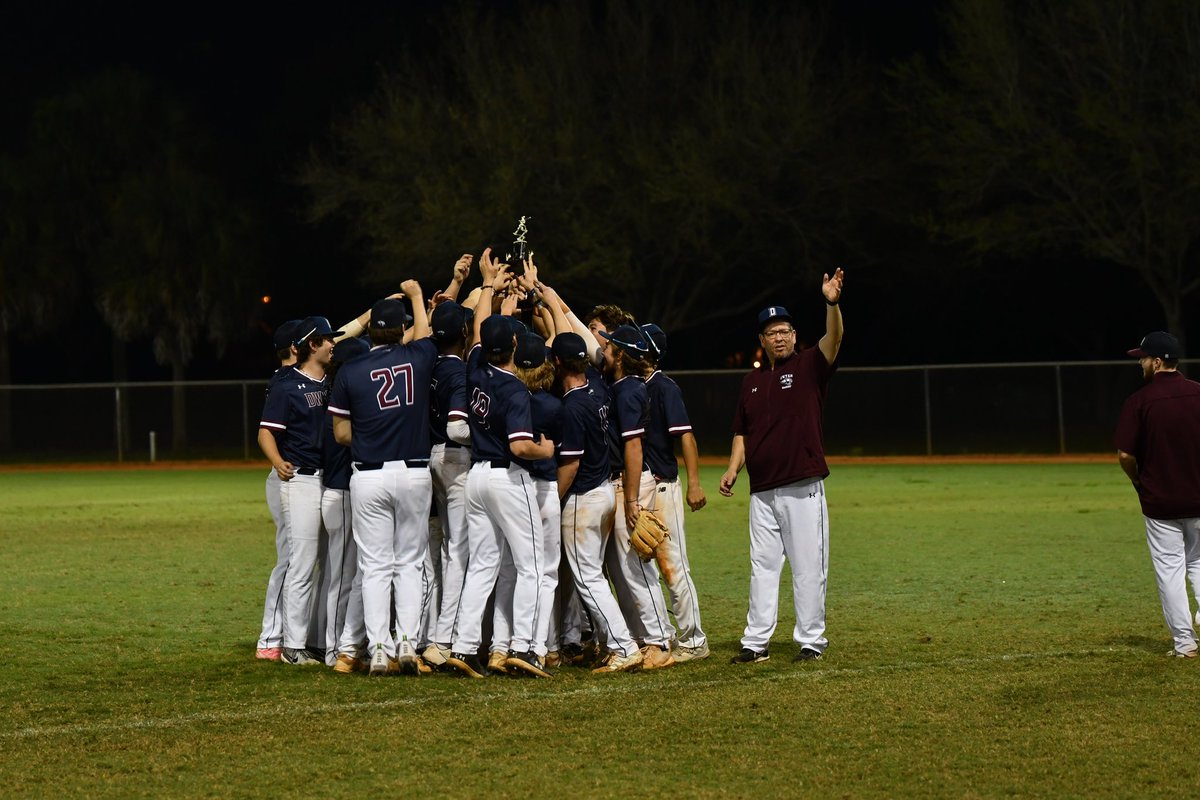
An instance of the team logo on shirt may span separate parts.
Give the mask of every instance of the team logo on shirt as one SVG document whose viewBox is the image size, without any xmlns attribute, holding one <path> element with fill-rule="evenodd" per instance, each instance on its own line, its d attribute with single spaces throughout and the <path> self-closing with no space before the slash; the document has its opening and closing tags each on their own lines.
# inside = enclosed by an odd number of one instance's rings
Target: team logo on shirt
<svg viewBox="0 0 1200 800">
<path fill-rule="evenodd" d="M 794 375 L 790 373 L 785 373 L 780 376 L 781 389 L 788 389 L 792 387 L 794 382 Z"/>
<path fill-rule="evenodd" d="M 305 392 L 304 396 L 307 402 L 309 408 L 315 408 L 325 406 L 325 392 L 321 391 L 315 392 Z"/>
</svg>

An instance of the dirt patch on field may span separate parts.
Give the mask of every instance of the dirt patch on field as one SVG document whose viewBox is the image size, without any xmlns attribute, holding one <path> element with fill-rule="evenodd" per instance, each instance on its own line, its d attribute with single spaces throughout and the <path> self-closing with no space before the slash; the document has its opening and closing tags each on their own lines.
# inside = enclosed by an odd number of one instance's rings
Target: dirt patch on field
<svg viewBox="0 0 1200 800">
<path fill-rule="evenodd" d="M 827 459 L 832 466 L 857 464 L 876 465 L 1030 464 L 1061 464 L 1116 463 L 1116 454 L 1099 453 L 1093 454 L 1049 455 L 1014 455 L 994 454 L 930 456 L 831 456 Z M 0 465 L 0 472 L 34 472 L 156 470 L 163 471 L 217 469 L 222 470 L 237 469 L 269 471 L 270 465 L 264 460 L 238 460 L 146 461 L 47 463 L 8 464 Z M 725 467 L 728 462 L 727 456 L 703 456 L 700 460 L 703 466 Z"/>
</svg>

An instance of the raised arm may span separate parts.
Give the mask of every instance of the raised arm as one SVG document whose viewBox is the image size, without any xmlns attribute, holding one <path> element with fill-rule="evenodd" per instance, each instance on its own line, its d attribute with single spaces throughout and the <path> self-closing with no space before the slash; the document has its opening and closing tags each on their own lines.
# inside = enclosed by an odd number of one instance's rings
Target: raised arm
<svg viewBox="0 0 1200 800">
<path fill-rule="evenodd" d="M 450 299 L 456 300 L 469 274 L 470 267 L 474 259 L 472 254 L 464 253 L 456 262 L 453 269 L 453 275 L 448 287 L 441 293 Z"/>
<path fill-rule="evenodd" d="M 428 313 L 426 309 L 419 282 L 413 279 L 402 282 L 401 289 L 411 302 L 413 321 L 413 340 L 418 340 L 427 337 L 431 334 Z"/>
<path fill-rule="evenodd" d="M 831 278 L 827 273 L 823 277 L 822 292 L 827 306 L 826 333 L 820 340 L 818 345 L 827 362 L 831 365 L 836 359 L 843 339 L 843 323 L 839 303 L 842 292 L 844 277 L 844 271 L 839 267 Z"/>
</svg>

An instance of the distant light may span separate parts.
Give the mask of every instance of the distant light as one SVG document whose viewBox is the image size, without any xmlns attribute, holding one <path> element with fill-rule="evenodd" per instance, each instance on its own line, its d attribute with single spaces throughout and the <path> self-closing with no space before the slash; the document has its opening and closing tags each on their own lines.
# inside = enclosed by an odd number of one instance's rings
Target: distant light
<svg viewBox="0 0 1200 800">
<path fill-rule="evenodd" d="M 261 301 L 264 304 L 268 304 L 271 302 L 271 298 L 269 295 L 266 295 L 262 296 Z"/>
<path fill-rule="evenodd" d="M 753 363 L 753 367 L 757 369 L 761 367 L 761 362 L 757 360 L 756 359 Z"/>
</svg>

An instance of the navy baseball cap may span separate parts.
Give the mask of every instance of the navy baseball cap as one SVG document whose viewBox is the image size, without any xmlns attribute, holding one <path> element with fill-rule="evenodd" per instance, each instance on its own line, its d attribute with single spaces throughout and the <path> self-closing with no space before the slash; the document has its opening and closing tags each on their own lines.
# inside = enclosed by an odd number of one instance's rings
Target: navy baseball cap
<svg viewBox="0 0 1200 800">
<path fill-rule="evenodd" d="M 766 325 L 772 323 L 780 321 L 792 322 L 792 318 L 787 309 L 781 306 L 771 306 L 762 310 L 758 316 L 758 325 L 761 332 Z"/>
<path fill-rule="evenodd" d="M 514 361 L 517 366 L 527 369 L 537 368 L 546 362 L 547 350 L 544 339 L 538 333 L 528 332 L 517 336 Z"/>
<path fill-rule="evenodd" d="M 565 332 L 556 336 L 551 347 L 551 354 L 563 361 L 586 359 L 587 355 L 585 342 L 579 334 L 572 332 Z"/>
<path fill-rule="evenodd" d="M 641 330 L 647 341 L 650 347 L 652 357 L 657 361 L 664 355 L 666 347 L 667 337 L 664 331 L 657 324 L 651 323 L 641 325 Z"/>
<path fill-rule="evenodd" d="M 1136 358 L 1151 357 L 1157 357 L 1170 360 L 1181 358 L 1181 348 L 1178 339 L 1169 333 L 1162 331 L 1156 331 L 1148 334 L 1142 339 L 1138 347 L 1127 351 L 1128 355 Z"/>
<path fill-rule="evenodd" d="M 369 352 L 370 346 L 360 338 L 346 338 L 336 342 L 333 349 L 332 358 L 334 363 L 345 363 L 366 353 Z"/>
<path fill-rule="evenodd" d="M 276 329 L 273 335 L 273 343 L 276 351 L 288 348 L 292 345 L 294 340 L 296 331 L 302 322 L 302 320 L 297 319 L 287 321 L 279 325 Z"/>
<path fill-rule="evenodd" d="M 313 316 L 306 318 L 298 325 L 293 334 L 295 344 L 299 344 L 315 336 L 337 336 L 343 333 L 332 329 L 326 317 Z"/>
<path fill-rule="evenodd" d="M 515 334 L 509 317 L 493 314 L 482 321 L 480 332 L 481 345 L 485 353 L 498 354 L 513 350 L 514 345 L 513 338 Z"/>
<path fill-rule="evenodd" d="M 620 325 L 612 334 L 602 331 L 597 331 L 599 335 L 628 351 L 637 355 L 648 355 L 651 351 L 641 329 L 632 324 Z"/>
<path fill-rule="evenodd" d="M 473 310 L 464 307 L 451 299 L 436 306 L 432 314 L 430 323 L 435 340 L 444 342 L 454 340 L 473 317 Z"/>
<path fill-rule="evenodd" d="M 376 330 L 401 328 L 410 323 L 411 319 L 403 301 L 399 299 L 386 298 L 376 302 L 372 307 L 370 319 L 370 328 Z"/>
</svg>

